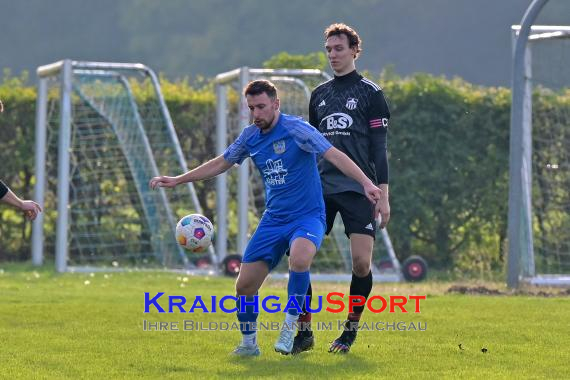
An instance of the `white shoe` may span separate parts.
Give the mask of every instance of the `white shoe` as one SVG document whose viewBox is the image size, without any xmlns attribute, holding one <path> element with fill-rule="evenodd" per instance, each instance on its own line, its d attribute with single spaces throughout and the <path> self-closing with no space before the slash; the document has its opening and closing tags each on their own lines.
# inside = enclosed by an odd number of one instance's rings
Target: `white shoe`
<svg viewBox="0 0 570 380">
<path fill-rule="evenodd" d="M 278 339 L 274 346 L 276 352 L 286 355 L 290 354 L 293 348 L 294 339 L 296 332 L 296 326 L 289 328 L 285 323 L 281 331 Z"/>
<path fill-rule="evenodd" d="M 257 344 L 252 346 L 240 344 L 236 347 L 232 353 L 233 355 L 240 356 L 259 356 L 260 354 L 260 350 L 258 345 Z"/>
</svg>

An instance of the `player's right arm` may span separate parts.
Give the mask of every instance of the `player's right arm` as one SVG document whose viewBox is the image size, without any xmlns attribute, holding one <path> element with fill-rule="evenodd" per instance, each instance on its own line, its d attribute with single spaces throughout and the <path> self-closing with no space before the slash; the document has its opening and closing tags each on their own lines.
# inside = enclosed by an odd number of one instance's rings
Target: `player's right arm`
<svg viewBox="0 0 570 380">
<path fill-rule="evenodd" d="M 173 177 L 167 176 L 158 176 L 151 179 L 149 184 L 152 189 L 159 187 L 164 187 L 171 188 L 184 183 L 193 182 L 212 178 L 230 169 L 233 165 L 232 163 L 225 160 L 223 155 L 221 155 L 201 165 L 200 166 L 181 175 Z"/>
<path fill-rule="evenodd" d="M 196 168 L 176 177 L 162 176 L 155 177 L 150 180 L 149 186 L 153 189 L 157 187 L 165 187 L 172 188 L 180 184 L 208 179 L 216 176 L 228 170 L 235 164 L 241 164 L 245 158 L 249 157 L 249 152 L 246 145 L 246 141 L 256 130 L 256 126 L 251 126 L 244 129 L 240 135 L 226 150 L 223 154 L 203 164 Z"/>
</svg>

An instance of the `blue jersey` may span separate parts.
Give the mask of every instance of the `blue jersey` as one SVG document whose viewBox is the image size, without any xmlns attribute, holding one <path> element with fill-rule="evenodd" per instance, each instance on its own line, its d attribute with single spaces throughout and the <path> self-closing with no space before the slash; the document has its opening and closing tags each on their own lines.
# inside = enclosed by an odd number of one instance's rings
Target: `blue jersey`
<svg viewBox="0 0 570 380">
<path fill-rule="evenodd" d="M 235 142 L 226 149 L 223 156 L 226 161 L 241 164 L 245 158 L 251 157 L 264 180 L 266 200 L 266 213 L 277 220 L 287 222 L 299 217 L 307 215 L 316 215 L 324 220 L 325 213 L 321 182 L 317 166 L 317 154 L 322 154 L 333 146 L 321 134 L 321 133 L 306 122 L 297 117 L 281 114 L 276 125 L 267 133 L 261 133 L 260 129 L 254 125 L 245 128 Z"/>
</svg>

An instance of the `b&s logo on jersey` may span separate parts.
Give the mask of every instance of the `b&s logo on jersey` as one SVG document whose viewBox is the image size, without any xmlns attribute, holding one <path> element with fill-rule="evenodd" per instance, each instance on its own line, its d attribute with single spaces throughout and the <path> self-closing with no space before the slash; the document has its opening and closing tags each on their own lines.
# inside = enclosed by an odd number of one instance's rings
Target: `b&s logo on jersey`
<svg viewBox="0 0 570 380">
<path fill-rule="evenodd" d="M 284 153 L 286 149 L 285 142 L 284 140 L 280 140 L 273 142 L 273 147 L 274 151 L 276 154 L 280 154 Z"/>
<path fill-rule="evenodd" d="M 350 127 L 353 123 L 352 117 L 344 113 L 334 113 L 325 117 L 321 120 L 321 124 L 325 124 L 327 130 L 340 129 L 345 129 Z"/>
<path fill-rule="evenodd" d="M 352 110 L 356 109 L 358 100 L 355 98 L 348 98 L 347 102 L 345 105 L 345 106 L 347 109 Z"/>
</svg>

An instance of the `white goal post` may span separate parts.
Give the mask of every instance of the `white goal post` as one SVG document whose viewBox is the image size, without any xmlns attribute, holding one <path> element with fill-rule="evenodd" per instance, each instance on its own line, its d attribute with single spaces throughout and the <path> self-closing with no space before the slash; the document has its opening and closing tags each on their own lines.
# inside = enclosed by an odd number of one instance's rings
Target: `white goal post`
<svg viewBox="0 0 570 380">
<path fill-rule="evenodd" d="M 516 288 L 522 283 L 529 283 L 535 285 L 560 286 L 570 286 L 570 273 L 538 273 L 536 261 L 539 257 L 537 251 L 537 211 L 541 212 L 551 219 L 554 212 L 546 211 L 547 205 L 543 205 L 541 210 L 535 210 L 535 194 L 543 190 L 537 183 L 537 173 L 533 173 L 533 167 L 541 165 L 550 169 L 560 169 L 560 175 L 568 176 L 568 162 L 564 162 L 563 167 L 547 162 L 537 162 L 533 134 L 533 121 L 540 120 L 533 113 L 533 95 L 538 90 L 544 90 L 544 85 L 534 78 L 533 68 L 532 49 L 543 43 L 570 39 L 570 26 L 550 26 L 532 25 L 547 0 L 535 0 L 529 7 L 523 19 L 522 25 L 512 26 L 513 56 L 512 102 L 511 115 L 509 177 L 509 199 L 508 232 L 509 248 L 507 282 L 509 287 Z M 558 265 L 558 269 L 570 263 L 570 241 L 564 241 L 556 247 L 558 258 L 564 260 L 565 265 Z M 557 205 L 556 218 L 568 220 L 570 216 L 568 199 Z M 568 145 L 562 140 L 562 148 L 554 153 L 560 159 L 568 154 Z M 570 113 L 565 112 L 564 121 L 556 120 L 559 124 L 570 123 L 567 119 Z M 568 194 L 568 188 L 556 190 Z M 552 140 L 546 143 L 551 145 L 556 139 L 548 137 Z M 552 95 L 556 90 L 545 89 Z M 565 124 L 566 132 L 570 128 L 570 124 Z M 570 70 L 567 60 L 565 70 Z"/>
<path fill-rule="evenodd" d="M 39 78 L 36 117 L 36 171 L 35 198 L 42 204 L 49 203 L 52 210 L 57 206 L 57 212 L 41 213 L 33 224 L 32 256 L 34 265 L 42 265 L 46 242 L 54 251 L 56 271 L 93 269 L 123 265 L 193 269 L 195 268 L 176 241 L 174 232 L 177 220 L 181 213 L 195 212 L 203 214 L 195 189 L 192 184 L 166 192 L 162 187 L 157 191 L 151 191 L 147 183 L 153 176 L 173 170 L 185 172 L 188 168 L 156 75 L 151 69 L 142 64 L 74 61 L 67 59 L 37 68 Z M 144 98 L 138 99 L 132 89 L 133 85 L 146 90 Z M 209 247 L 211 262 L 217 263 L 213 247 Z M 46 225 L 51 233 L 48 239 L 44 233 Z"/>
</svg>

